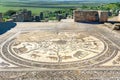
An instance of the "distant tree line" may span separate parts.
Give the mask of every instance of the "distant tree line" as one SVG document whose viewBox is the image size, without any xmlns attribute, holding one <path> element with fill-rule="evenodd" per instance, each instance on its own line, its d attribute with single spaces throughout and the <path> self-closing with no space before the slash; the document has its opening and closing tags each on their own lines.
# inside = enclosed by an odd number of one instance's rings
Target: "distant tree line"
<svg viewBox="0 0 120 80">
<path fill-rule="evenodd" d="M 49 10 L 45 11 L 40 11 L 40 12 L 39 16 L 41 20 L 56 20 L 60 21 L 61 19 L 65 19 L 69 16 L 72 16 L 73 14 L 73 10 L 77 9 L 75 8 L 64 8 L 66 9 L 62 9 L 53 11 Z M 110 3 L 108 4 L 103 4 L 96 6 L 83 5 L 80 7 L 79 8 L 79 9 L 84 10 L 105 10 L 111 12 L 109 14 L 110 16 L 114 16 L 118 15 L 118 13 L 120 10 L 120 3 Z M 12 15 L 17 13 L 17 12 L 21 10 L 9 10 L 4 13 L 4 18 L 5 18 L 9 19 Z M 37 17 L 35 14 L 36 18 L 37 18 Z"/>
<path fill-rule="evenodd" d="M 117 16 L 119 11 L 120 11 L 120 3 L 110 3 L 108 4 L 103 4 L 96 6 L 83 5 L 81 8 L 81 9 L 90 10 L 103 10 L 108 11 L 112 13 L 112 16 Z M 110 13 L 110 15 L 111 15 L 111 14 Z"/>
<path fill-rule="evenodd" d="M 72 9 L 64 9 L 53 11 L 49 11 L 49 10 L 41 12 L 41 10 L 39 15 L 41 20 L 56 20 L 60 21 L 62 19 L 66 19 L 68 15 L 72 16 L 73 14 L 73 10 L 76 10 L 74 9 L 70 8 Z M 4 18 L 8 18 L 8 19 L 13 15 L 20 11 L 21 11 L 21 9 L 19 10 L 9 10 L 4 13 Z M 38 17 L 35 15 L 33 15 L 37 17 L 36 18 Z"/>
</svg>

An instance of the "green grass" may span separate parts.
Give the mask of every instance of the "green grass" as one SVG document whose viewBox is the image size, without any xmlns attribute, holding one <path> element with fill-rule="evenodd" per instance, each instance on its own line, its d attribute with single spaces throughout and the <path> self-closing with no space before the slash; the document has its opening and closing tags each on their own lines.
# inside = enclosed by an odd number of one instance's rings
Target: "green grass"
<svg viewBox="0 0 120 80">
<path fill-rule="evenodd" d="M 70 7 L 75 6 L 77 5 L 71 5 L 73 4 L 69 5 L 63 4 L 65 5 L 61 4 L 63 5 L 58 4 L 60 5 L 56 4 L 51 4 L 45 3 L 47 4 L 43 3 L 45 4 L 41 3 L 32 3 L 34 4 L 30 3 L 16 2 L 11 3 L 10 1 L 10 3 L 6 2 L 7 3 L 4 2 L 2 3 L 0 3 L 0 12 L 4 13 L 9 10 L 17 10 L 24 9 L 31 10 L 34 15 L 39 15 L 41 11 L 42 12 L 47 11 L 52 11 L 52 12 L 63 9 L 68 8 L 72 8 Z"/>
<path fill-rule="evenodd" d="M 41 13 L 39 12 L 48 11 L 55 11 L 59 9 L 60 8 L 42 8 L 30 7 L 9 7 L 11 6 L 7 7 L 9 6 L 4 6 L 0 5 L 0 12 L 4 13 L 9 10 L 15 10 L 26 9 L 31 10 L 34 15 L 39 15 Z"/>
<path fill-rule="evenodd" d="M 56 2 L 58 3 L 54 2 L 51 3 L 47 2 L 42 2 L 44 3 L 40 2 L 42 3 L 38 2 L 33 2 L 35 3 L 27 2 L 3 2 L 1 3 L 0 4 L 0 12 L 4 13 L 9 10 L 13 10 L 26 9 L 30 10 L 34 13 L 32 14 L 36 14 L 34 15 L 41 13 L 39 12 L 48 11 L 54 11 L 63 9 L 78 8 L 79 8 L 83 5 L 84 5 L 86 4 L 80 3 L 62 3 Z M 93 6 L 95 4 L 90 4 L 92 3 L 88 4 L 88 3 L 85 5 Z"/>
<path fill-rule="evenodd" d="M 88 8 L 92 6 L 94 6 L 94 7 L 99 5 L 101 3 L 95 3 L 97 4 L 93 3 L 74 3 L 68 2 L 70 3 L 66 2 L 68 3 L 62 3 L 56 2 L 58 3 L 54 2 L 51 3 L 47 2 L 42 2 L 44 3 L 40 2 L 42 3 L 38 2 L 33 2 L 35 3 L 31 2 L 33 3 L 29 2 L 1 2 L 0 5 L 0 12 L 4 13 L 8 11 L 9 10 L 17 10 L 15 11 L 22 9 L 24 9 L 31 10 L 33 15 L 38 15 L 41 13 L 39 12 L 50 11 L 52 12 L 60 10 L 65 10 L 66 12 L 67 9 L 76 8 L 80 8 L 80 10 L 83 6 L 87 6 Z"/>
</svg>

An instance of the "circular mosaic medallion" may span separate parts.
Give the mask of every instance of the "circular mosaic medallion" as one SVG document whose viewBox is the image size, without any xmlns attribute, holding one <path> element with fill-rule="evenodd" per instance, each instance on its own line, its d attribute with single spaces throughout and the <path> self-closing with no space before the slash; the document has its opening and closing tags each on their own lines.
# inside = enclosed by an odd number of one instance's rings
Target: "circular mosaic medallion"
<svg viewBox="0 0 120 80">
<path fill-rule="evenodd" d="M 50 68 L 48 67 L 55 68 L 61 68 L 61 66 L 65 68 L 71 66 L 75 67 L 80 66 L 82 67 L 91 65 L 96 64 L 107 58 L 104 57 L 108 57 L 113 54 L 113 51 L 110 52 L 110 51 L 112 47 L 105 42 L 107 41 L 100 39 L 102 38 L 92 35 L 87 34 L 89 33 L 77 32 L 70 32 L 66 31 L 62 32 L 46 31 L 32 31 L 34 32 L 30 32 L 22 33 L 20 34 L 10 41 L 6 42 L 4 46 L 2 47 L 8 47 L 6 48 L 2 48 L 3 55 L 6 56 L 5 58 L 10 61 L 17 64 L 25 66 L 43 67 Z M 3 50 L 6 49 L 8 50 Z M 9 54 L 4 54 L 7 53 Z M 106 55 L 107 54 L 109 55 Z"/>
</svg>

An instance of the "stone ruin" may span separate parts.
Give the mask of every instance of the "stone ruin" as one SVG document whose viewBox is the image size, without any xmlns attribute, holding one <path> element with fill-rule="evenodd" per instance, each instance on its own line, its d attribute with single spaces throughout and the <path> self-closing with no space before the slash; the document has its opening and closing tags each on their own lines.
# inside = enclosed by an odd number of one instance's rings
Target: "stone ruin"
<svg viewBox="0 0 120 80">
<path fill-rule="evenodd" d="M 13 21 L 16 22 L 31 22 L 32 20 L 32 12 L 25 9 L 26 10 L 23 10 L 13 15 L 12 16 Z"/>
<path fill-rule="evenodd" d="M 108 19 L 108 12 L 102 11 L 92 11 L 88 10 L 88 11 L 79 10 L 75 10 L 74 13 L 74 21 L 77 22 L 106 22 Z"/>
<path fill-rule="evenodd" d="M 120 21 L 120 12 L 119 10 L 118 17 L 118 21 Z"/>
<path fill-rule="evenodd" d="M 17 22 L 35 22 L 33 21 L 37 22 L 40 22 L 41 18 L 42 17 L 43 17 L 43 15 L 41 16 L 32 16 L 32 11 L 25 9 L 24 9 L 20 11 L 15 14 L 12 15 L 10 21 Z"/>
<path fill-rule="evenodd" d="M 0 13 L 0 22 L 4 21 L 3 20 L 2 13 Z"/>
</svg>

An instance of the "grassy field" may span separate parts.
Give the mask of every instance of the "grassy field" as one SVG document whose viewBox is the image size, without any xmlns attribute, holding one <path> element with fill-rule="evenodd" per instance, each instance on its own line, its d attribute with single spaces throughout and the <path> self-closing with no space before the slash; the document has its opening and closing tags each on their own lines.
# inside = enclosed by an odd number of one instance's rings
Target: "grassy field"
<svg viewBox="0 0 120 80">
<path fill-rule="evenodd" d="M 50 3 L 46 2 L 40 2 L 42 3 L 38 2 L 31 2 L 33 3 L 29 2 L 3 2 L 1 3 L 0 4 L 0 12 L 4 13 L 9 10 L 15 10 L 26 9 L 31 10 L 33 14 L 37 15 L 38 14 L 41 12 L 46 11 L 52 11 L 53 12 L 57 10 L 67 9 L 74 8 L 79 8 L 83 6 L 83 5 L 87 5 L 91 6 L 95 5 L 94 6 L 99 4 L 89 3 L 84 3 L 86 4 L 82 3 L 78 3 L 68 2 L 67 3 L 61 2 L 63 3 L 55 2 Z"/>
<path fill-rule="evenodd" d="M 8 6 L 10 7 L 6 6 L 1 6 L 0 4 L 0 12 L 4 13 L 9 10 L 15 10 L 26 9 L 31 10 L 34 15 L 37 15 L 41 13 L 39 12 L 48 11 L 55 11 L 61 9 L 59 8 L 43 8 L 31 7 L 12 7 Z"/>
</svg>

